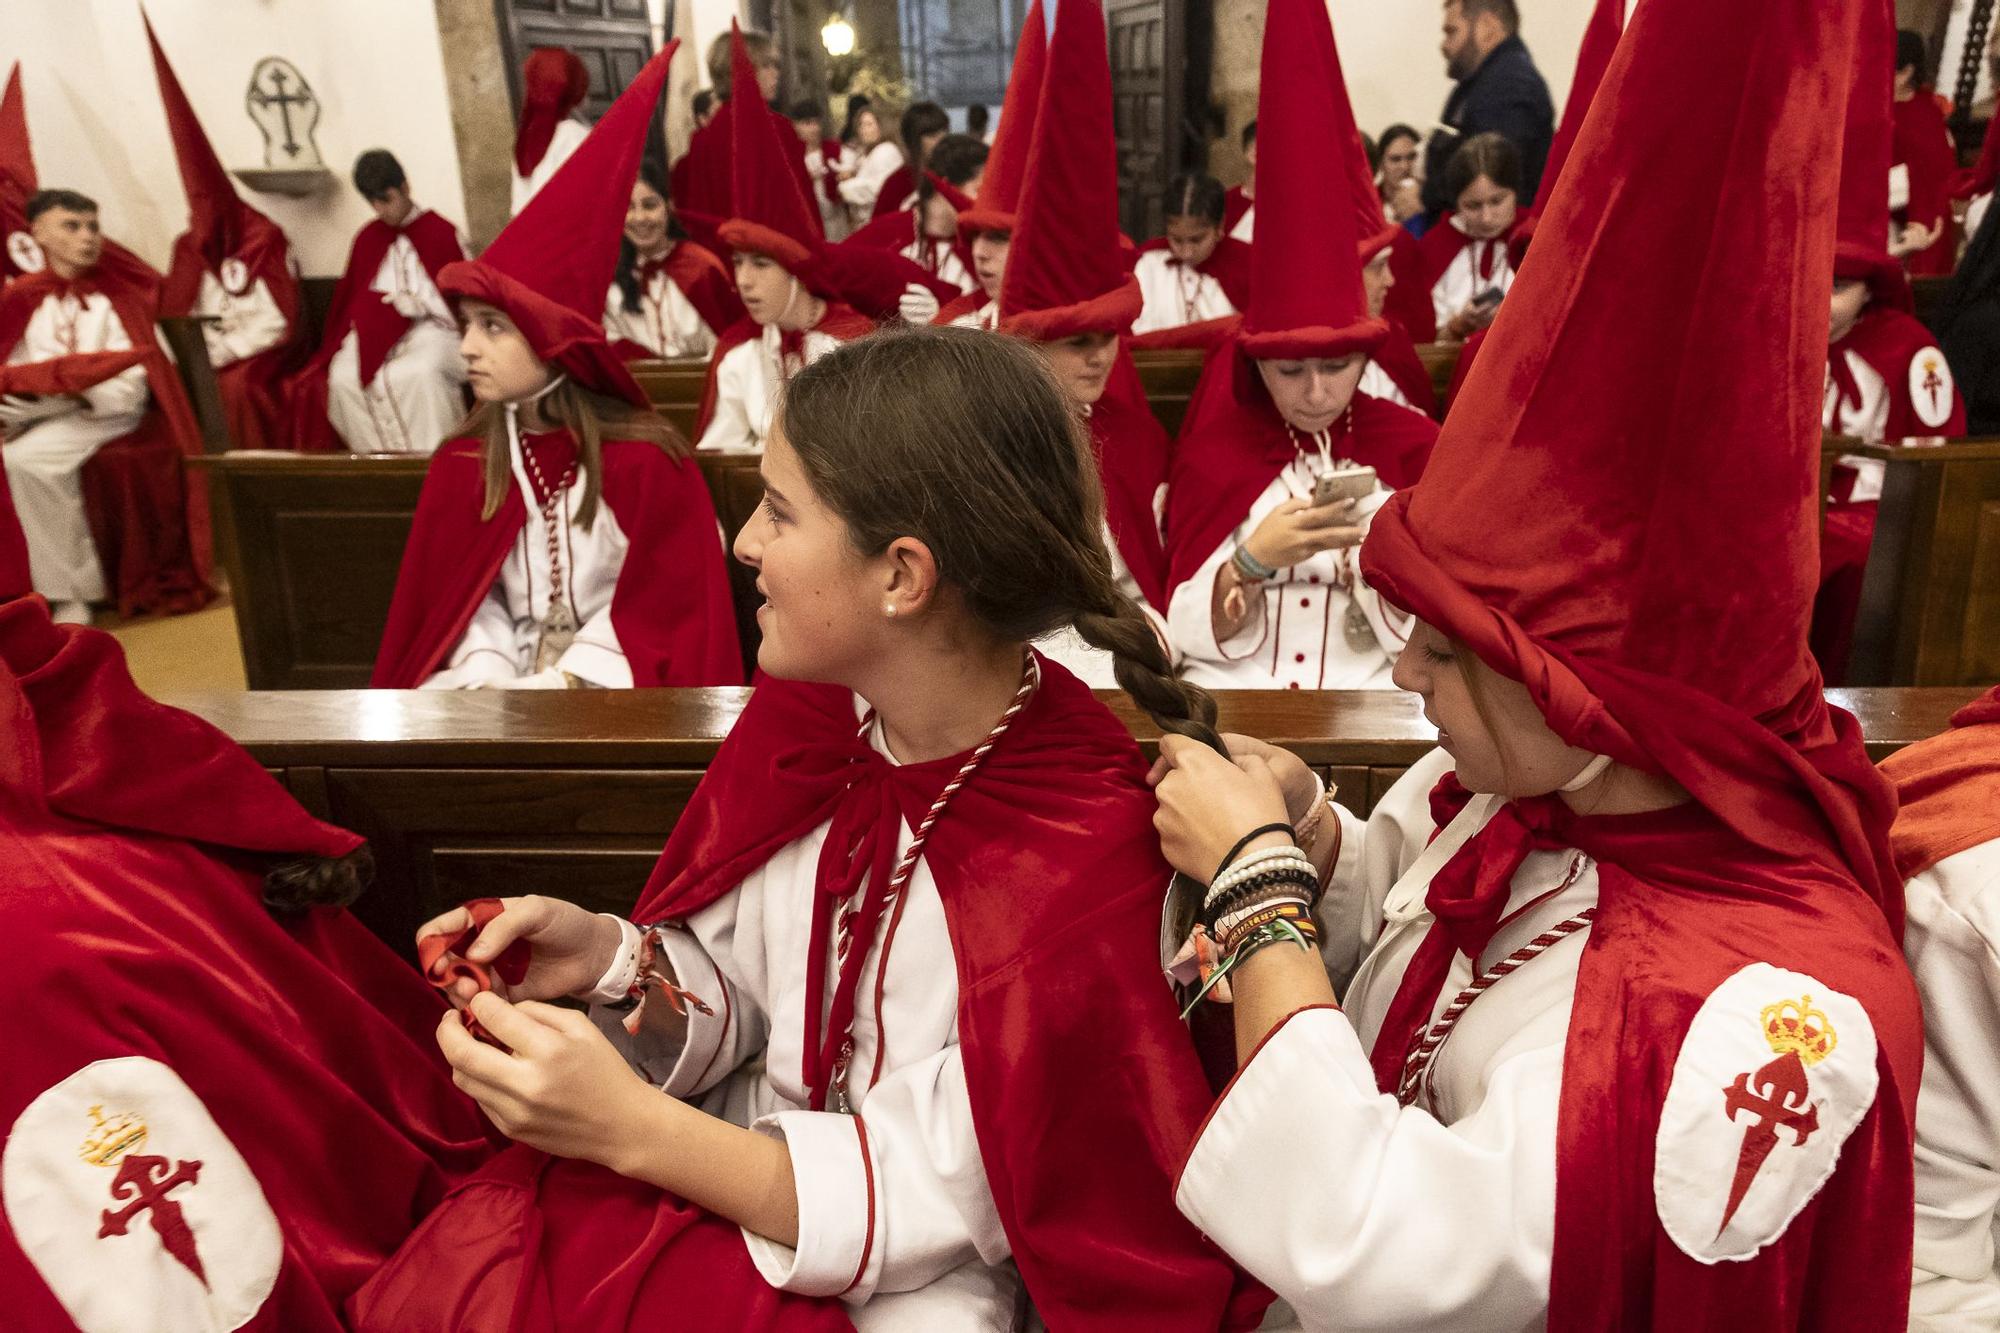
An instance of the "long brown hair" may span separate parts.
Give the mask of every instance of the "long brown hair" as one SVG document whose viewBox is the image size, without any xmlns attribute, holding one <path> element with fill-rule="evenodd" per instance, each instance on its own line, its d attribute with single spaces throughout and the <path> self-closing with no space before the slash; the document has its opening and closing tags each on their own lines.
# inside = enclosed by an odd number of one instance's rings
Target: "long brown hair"
<svg viewBox="0 0 2000 1333">
<path fill-rule="evenodd" d="M 818 495 L 843 519 L 859 552 L 873 556 L 904 535 L 922 540 L 937 559 L 940 578 L 958 589 L 971 613 L 995 636 L 1024 642 L 1070 625 L 1090 644 L 1113 655 L 1117 682 L 1163 729 L 1222 748 L 1214 729 L 1215 703 L 1205 691 L 1176 679 L 1150 622 L 1117 587 L 1104 541 L 1104 500 L 1088 433 L 1040 355 L 1026 343 L 967 328 L 924 327 L 872 335 L 832 351 L 791 380 L 782 404 L 782 428 Z"/>
<path fill-rule="evenodd" d="M 651 442 L 675 460 L 688 458 L 691 451 L 683 436 L 652 408 L 639 409 L 623 400 L 588 390 L 566 376 L 536 402 L 542 417 L 554 427 L 567 430 L 576 442 L 582 497 L 576 520 L 587 531 L 592 526 L 601 498 L 603 443 L 605 439 Z M 504 500 L 513 479 L 505 407 L 503 403 L 480 402 L 454 434 L 481 439 L 484 492 L 481 522 L 492 520 Z"/>
</svg>

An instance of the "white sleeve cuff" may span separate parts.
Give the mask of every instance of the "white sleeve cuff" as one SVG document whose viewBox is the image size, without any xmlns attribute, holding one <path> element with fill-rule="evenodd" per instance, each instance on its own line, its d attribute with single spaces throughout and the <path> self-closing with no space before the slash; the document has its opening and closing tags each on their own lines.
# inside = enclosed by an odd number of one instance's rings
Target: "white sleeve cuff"
<svg viewBox="0 0 2000 1333">
<path fill-rule="evenodd" d="M 788 1143 L 798 1204 L 798 1245 L 790 1248 L 744 1230 L 750 1256 L 765 1280 L 778 1289 L 814 1296 L 841 1296 L 862 1285 L 871 1268 L 878 1268 L 876 1189 L 865 1124 L 859 1116 L 791 1110 L 757 1120 L 751 1128 Z"/>
<path fill-rule="evenodd" d="M 733 995 L 722 973 L 690 932 L 678 929 L 659 929 L 655 935 L 656 947 L 664 954 L 675 982 L 685 994 L 700 1000 L 710 1012 L 706 1013 L 691 1003 L 687 1007 L 685 1041 L 672 1070 L 660 1087 L 670 1095 L 685 1099 L 704 1091 L 729 1070 L 720 1068 L 733 1016 Z M 647 1003 L 666 1003 L 665 999 L 655 994 Z"/>
</svg>

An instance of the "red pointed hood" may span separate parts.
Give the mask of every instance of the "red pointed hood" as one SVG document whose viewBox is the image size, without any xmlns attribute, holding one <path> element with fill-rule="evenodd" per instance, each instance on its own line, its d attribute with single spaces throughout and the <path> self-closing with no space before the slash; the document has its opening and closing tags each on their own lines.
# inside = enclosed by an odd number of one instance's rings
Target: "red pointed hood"
<svg viewBox="0 0 2000 1333">
<path fill-rule="evenodd" d="M 1024 19 L 995 134 L 974 207 L 959 210 L 960 238 L 968 243 L 981 232 L 1012 232 L 1017 223 L 1019 204 L 1033 142 L 1048 57 L 1047 25 L 1041 0 L 1033 0 Z"/>
<path fill-rule="evenodd" d="M 149 21 L 142 13 L 159 91 L 189 207 L 188 231 L 176 242 L 174 258 L 160 296 L 163 313 L 184 315 L 198 299 L 203 271 L 218 273 L 231 258 L 243 263 L 247 281 L 259 275 L 277 279 L 287 268 L 288 242 L 281 228 L 241 199 L 213 149 Z"/>
<path fill-rule="evenodd" d="M 1083 333 L 1128 331 L 1144 303 L 1118 227 L 1117 168 L 1110 71 L 1104 15 L 1096 0 L 1057 0 L 1057 16 L 1036 123 L 1044 128 L 1032 145 L 999 302 L 1001 330 L 1039 341 L 1053 341 Z"/>
<path fill-rule="evenodd" d="M 1540 224 L 1535 262 L 1523 270 L 1442 431 L 1424 478 L 1379 511 L 1361 553 L 1364 575 L 1382 595 L 1451 635 L 1495 670 L 1525 683 L 1552 727 L 1572 744 L 1672 778 L 1733 827 L 1767 837 L 1781 806 L 1816 824 L 1864 883 L 1883 893 L 1878 854 L 1857 831 L 1850 801 L 1815 767 L 1852 728 L 1830 716 L 1805 638 L 1818 576 L 1818 459 L 1840 137 L 1856 41 L 1853 13 L 1836 22 L 1814 0 L 1642 0 Z"/>
<path fill-rule="evenodd" d="M 545 155 L 557 126 L 575 110 L 589 93 L 588 71 L 576 55 L 562 47 L 538 47 L 530 55 L 522 69 L 522 105 L 514 152 L 515 169 L 523 178 L 532 174 Z"/>
<path fill-rule="evenodd" d="M 1357 127 L 1344 154 L 1349 190 L 1353 205 L 1357 257 L 1360 265 L 1365 266 L 1393 244 L 1401 225 L 1386 220 L 1379 187 Z"/>
<path fill-rule="evenodd" d="M 821 297 L 829 294 L 817 285 L 817 260 L 824 239 L 817 208 L 801 193 L 789 149 L 781 139 L 778 117 L 740 112 L 761 110 L 764 104 L 739 26 L 732 21 L 731 152 L 732 156 L 731 213 L 717 230 L 726 249 L 766 255 L 784 266 Z"/>
<path fill-rule="evenodd" d="M 1252 357 L 1335 357 L 1375 348 L 1388 331 L 1386 321 L 1369 317 L 1358 258 L 1363 242 L 1383 231 L 1378 203 L 1373 210 L 1374 225 L 1360 231 L 1356 195 L 1366 174 L 1368 199 L 1377 197 L 1364 160 L 1356 164 L 1359 139 L 1324 0 L 1272 0 L 1267 11 L 1257 124 L 1260 179 L 1268 183 L 1257 194 L 1257 240 L 1253 248 L 1251 292 L 1240 335 L 1245 352 Z M 1345 162 L 1346 170 L 1326 168 Z"/>
<path fill-rule="evenodd" d="M 646 408 L 650 402 L 610 346 L 601 321 L 605 295 L 612 282 L 631 189 L 677 42 L 669 42 L 644 68 L 552 177 L 476 261 L 456 261 L 442 269 L 438 286 L 449 298 L 481 300 L 505 309 L 543 360 L 554 364 L 584 387 Z"/>
<path fill-rule="evenodd" d="M 24 535 L 11 496 L 11 488 L 0 474 L 0 602 L 29 595 L 33 589 Z"/>
<path fill-rule="evenodd" d="M 19 63 L 12 68 L 4 93 L 0 95 L 0 243 L 0 278 L 16 276 L 27 270 L 14 255 L 20 244 L 13 239 L 18 232 L 27 241 L 26 201 L 37 189 L 37 175 L 26 121 Z"/>
<path fill-rule="evenodd" d="M 1894 95 L 1895 33 L 1893 18 L 1881 22 L 1872 7 L 1861 37 L 1842 149 L 1835 278 L 1866 280 L 1874 301 L 1908 312 L 1914 308 L 1913 294 L 1902 266 L 1888 251 L 1890 231 L 1889 176 L 1894 157 Z"/>
</svg>

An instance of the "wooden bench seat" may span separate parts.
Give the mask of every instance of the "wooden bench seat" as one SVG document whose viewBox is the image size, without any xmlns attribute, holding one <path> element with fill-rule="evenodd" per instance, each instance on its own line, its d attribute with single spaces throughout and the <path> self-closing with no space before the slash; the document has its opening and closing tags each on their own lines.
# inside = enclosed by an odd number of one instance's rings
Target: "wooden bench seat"
<svg viewBox="0 0 2000 1333">
<path fill-rule="evenodd" d="M 743 689 L 559 692 L 318 691 L 184 694 L 167 700 L 211 721 L 247 748 L 314 814 L 369 837 L 378 862 L 377 884 L 357 907 L 358 915 L 396 947 L 406 948 L 416 925 L 450 904 L 473 896 L 536 892 L 565 897 L 596 910 L 629 910 L 676 820 L 750 693 Z M 1336 782 L 1341 802 L 1365 814 L 1404 770 L 1435 743 L 1416 698 L 1396 692 L 1240 691 L 1219 694 L 1222 725 L 1290 748 Z M 1856 713 L 1875 759 L 1938 731 L 1975 690 L 1835 690 L 1830 697 Z M 1149 750 L 1157 734 L 1119 695 L 1104 695 Z"/>
</svg>

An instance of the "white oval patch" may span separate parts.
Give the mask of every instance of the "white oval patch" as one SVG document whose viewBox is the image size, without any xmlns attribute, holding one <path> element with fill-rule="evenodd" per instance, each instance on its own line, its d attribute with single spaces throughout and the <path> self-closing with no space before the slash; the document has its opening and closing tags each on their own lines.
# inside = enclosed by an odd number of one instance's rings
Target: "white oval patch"
<svg viewBox="0 0 2000 1333">
<path fill-rule="evenodd" d="M 1703 1263 L 1748 1259 L 1781 1235 L 1832 1174 L 1845 1140 L 1874 1102 L 1878 1081 L 1876 1038 L 1862 1005 L 1805 975 L 1758 963 L 1741 969 L 1713 991 L 1695 1016 L 1679 1053 L 1660 1121 L 1654 1173 L 1656 1204 L 1663 1226 L 1683 1252 Z"/>
<path fill-rule="evenodd" d="M 123 1057 L 89 1064 L 39 1095 L 15 1120 L 0 1162 L 0 1195 L 16 1241 L 82 1333 L 151 1333 L 156 1330 L 227 1333 L 251 1320 L 272 1292 L 284 1255 L 280 1226 L 254 1175 L 199 1100 L 170 1067 L 143 1057 Z"/>
<path fill-rule="evenodd" d="M 29 233 L 22 231 L 15 231 L 8 234 L 6 241 L 6 253 L 16 269 L 23 274 L 41 272 L 45 262 L 42 249 Z"/>
<path fill-rule="evenodd" d="M 1955 388 L 1949 364 L 1940 350 L 1934 346 L 1925 348 L 1912 358 L 1909 373 L 1909 390 L 1915 414 L 1921 423 L 1934 429 L 1943 427 L 1950 418 L 1954 404 Z"/>
<path fill-rule="evenodd" d="M 219 279 L 226 292 L 233 296 L 241 296 L 248 290 L 250 278 L 247 266 L 239 257 L 231 256 L 222 261 L 219 267 Z"/>
</svg>

